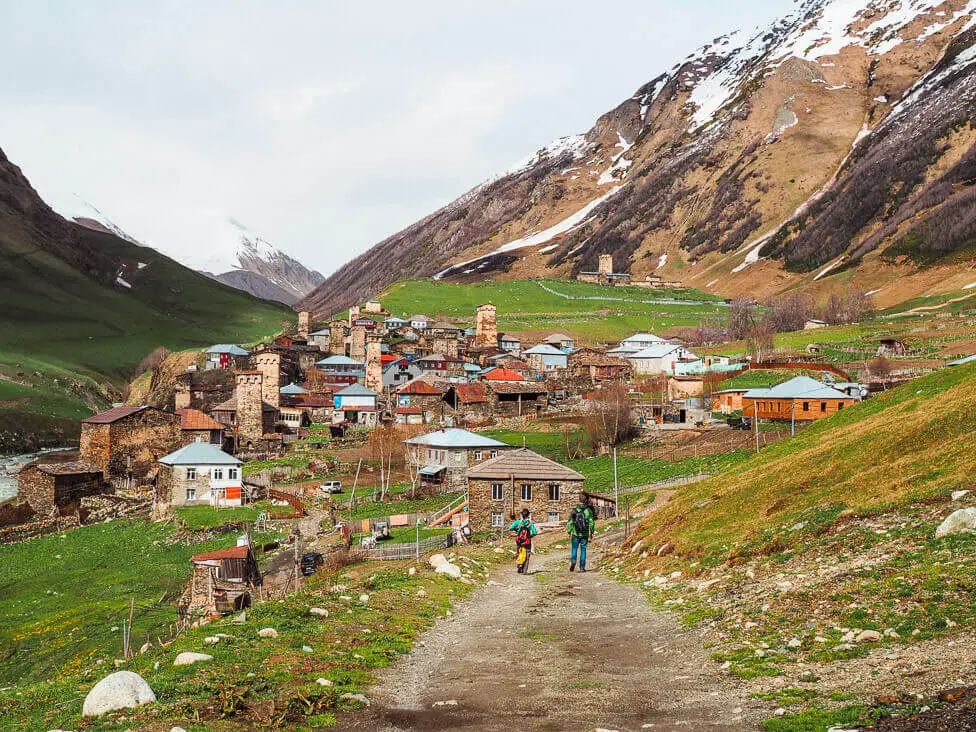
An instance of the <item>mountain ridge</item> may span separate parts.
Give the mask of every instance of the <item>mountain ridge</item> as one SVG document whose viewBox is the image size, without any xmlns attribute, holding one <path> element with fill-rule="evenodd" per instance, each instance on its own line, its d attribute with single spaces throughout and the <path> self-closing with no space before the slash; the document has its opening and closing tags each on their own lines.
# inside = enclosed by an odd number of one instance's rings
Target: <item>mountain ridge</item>
<svg viewBox="0 0 976 732">
<path fill-rule="evenodd" d="M 752 34 L 723 36 L 697 50 L 602 116 L 587 133 L 558 139 L 521 163 L 373 247 L 337 271 L 298 305 L 324 316 L 381 291 L 393 281 L 407 277 L 485 278 L 570 277 L 595 266 L 598 254 L 612 253 L 616 269 L 641 277 L 651 273 L 727 296 L 763 296 L 799 287 L 819 296 L 846 286 L 876 292 L 884 305 L 946 288 L 961 288 L 975 278 L 968 263 L 968 225 L 946 233 L 932 222 L 896 247 L 906 229 L 915 232 L 920 205 L 950 203 L 955 214 L 969 223 L 968 156 L 976 139 L 958 120 L 973 113 L 976 86 L 972 50 L 976 3 L 971 0 L 805 0 L 789 15 Z M 899 188 L 897 176 L 872 189 L 863 172 L 880 161 L 897 173 L 896 159 L 913 159 L 910 190 Z M 892 115 L 899 107 L 931 121 L 926 135 Z M 902 229 L 871 240 L 891 217 L 905 217 Z M 823 247 L 815 240 L 817 230 L 834 232 Z M 951 202 L 943 195 L 956 186 Z M 391 266 L 394 253 L 403 266 Z"/>
</svg>

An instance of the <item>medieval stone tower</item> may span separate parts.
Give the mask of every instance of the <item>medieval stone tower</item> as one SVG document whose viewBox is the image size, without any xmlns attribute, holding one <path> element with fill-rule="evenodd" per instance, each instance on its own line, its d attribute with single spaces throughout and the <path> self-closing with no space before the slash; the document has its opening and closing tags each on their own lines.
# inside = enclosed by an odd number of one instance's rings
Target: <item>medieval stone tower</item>
<svg viewBox="0 0 976 732">
<path fill-rule="evenodd" d="M 255 446 L 263 436 L 263 373 L 258 370 L 236 372 L 236 419 L 240 443 L 243 447 L 250 443 Z"/>
<path fill-rule="evenodd" d="M 480 306 L 477 310 L 475 347 L 493 347 L 497 346 L 498 336 L 496 310 L 497 310 L 495 305 L 488 303 Z"/>
<path fill-rule="evenodd" d="M 192 377 L 190 373 L 180 374 L 176 379 L 174 398 L 174 409 L 178 410 L 190 408 L 192 400 Z"/>
<path fill-rule="evenodd" d="M 375 336 L 369 336 L 366 343 L 366 358 L 365 381 L 364 386 L 378 394 L 382 394 L 383 390 L 382 359 L 382 349 L 381 340 Z"/>
<path fill-rule="evenodd" d="M 614 273 L 613 265 L 613 254 L 599 254 L 598 274 L 603 275 L 609 275 Z"/>
<path fill-rule="evenodd" d="M 262 397 L 265 402 L 275 407 L 276 409 L 280 407 L 281 357 L 279 353 L 258 353 L 253 358 L 256 370 L 260 371 L 263 375 L 262 386 Z"/>
<path fill-rule="evenodd" d="M 300 311 L 298 314 L 298 327 L 297 334 L 298 338 L 305 340 L 309 338 L 311 322 L 311 313 L 308 311 Z"/>
<path fill-rule="evenodd" d="M 358 361 L 363 361 L 366 356 L 366 328 L 362 326 L 353 326 L 350 330 L 347 355 L 351 358 Z"/>
<path fill-rule="evenodd" d="M 349 329 L 348 325 L 345 321 L 339 320 L 334 320 L 329 323 L 329 342 L 328 353 L 333 356 L 341 355 L 345 355 L 346 351 L 346 341 Z"/>
<path fill-rule="evenodd" d="M 349 326 L 353 325 L 355 320 L 359 319 L 361 312 L 361 305 L 350 306 L 349 311 L 348 322 Z"/>
</svg>

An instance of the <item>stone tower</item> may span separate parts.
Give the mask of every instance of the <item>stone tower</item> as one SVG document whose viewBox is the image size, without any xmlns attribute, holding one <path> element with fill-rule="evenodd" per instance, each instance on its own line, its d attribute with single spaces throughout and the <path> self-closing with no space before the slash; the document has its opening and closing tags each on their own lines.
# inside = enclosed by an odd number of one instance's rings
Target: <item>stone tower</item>
<svg viewBox="0 0 976 732">
<path fill-rule="evenodd" d="M 358 304 L 349 308 L 349 315 L 348 322 L 351 327 L 354 323 L 354 321 L 360 317 L 361 312 L 361 308 Z"/>
<path fill-rule="evenodd" d="M 328 351 L 331 356 L 341 355 L 345 355 L 345 346 L 349 328 L 347 322 L 340 320 L 334 320 L 329 323 L 329 344 Z"/>
<path fill-rule="evenodd" d="M 311 322 L 311 313 L 308 311 L 300 311 L 298 314 L 298 327 L 297 334 L 298 338 L 305 340 L 309 338 Z"/>
<path fill-rule="evenodd" d="M 496 308 L 493 304 L 482 304 L 477 310 L 475 347 L 496 347 L 498 339 Z"/>
<path fill-rule="evenodd" d="M 262 388 L 262 397 L 264 401 L 278 409 L 280 405 L 281 365 L 281 356 L 277 353 L 264 352 L 253 356 L 255 368 L 263 374 Z"/>
<path fill-rule="evenodd" d="M 613 265 L 613 254 L 601 254 L 599 257 L 598 271 L 600 275 L 609 275 L 614 273 Z"/>
<path fill-rule="evenodd" d="M 349 340 L 348 356 L 357 361 L 363 361 L 366 356 L 366 328 L 362 326 L 355 326 L 350 329 Z"/>
<path fill-rule="evenodd" d="M 263 436 L 263 373 L 257 370 L 252 371 L 236 371 L 236 421 L 240 444 L 245 447 L 249 441 L 254 447 Z"/>
<path fill-rule="evenodd" d="M 190 408 L 192 399 L 191 388 L 192 377 L 190 373 L 179 375 L 176 379 L 174 398 L 174 410 L 178 410 Z"/>
<path fill-rule="evenodd" d="M 366 343 L 366 357 L 365 380 L 364 387 L 382 395 L 383 389 L 382 360 L 382 347 L 380 339 L 375 336 L 369 336 Z"/>
</svg>

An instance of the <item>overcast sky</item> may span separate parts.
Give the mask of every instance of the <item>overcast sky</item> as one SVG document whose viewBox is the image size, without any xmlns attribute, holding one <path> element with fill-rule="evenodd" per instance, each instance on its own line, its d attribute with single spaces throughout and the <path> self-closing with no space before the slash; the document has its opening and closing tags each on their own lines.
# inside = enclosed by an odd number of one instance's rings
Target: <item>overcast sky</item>
<svg viewBox="0 0 976 732">
<path fill-rule="evenodd" d="M 145 3 L 128 0 L 35 0 L 0 3 L 0 98 L 0 147 L 18 164 L 46 200 L 64 215 L 84 215 L 86 201 L 138 239 L 200 269 L 227 266 L 233 246 L 226 220 L 234 218 L 323 274 L 559 136 L 586 131 L 596 119 L 701 44 L 736 28 L 750 28 L 789 11 L 792 0 L 490 0 L 262 2 L 227 1 Z"/>
</svg>

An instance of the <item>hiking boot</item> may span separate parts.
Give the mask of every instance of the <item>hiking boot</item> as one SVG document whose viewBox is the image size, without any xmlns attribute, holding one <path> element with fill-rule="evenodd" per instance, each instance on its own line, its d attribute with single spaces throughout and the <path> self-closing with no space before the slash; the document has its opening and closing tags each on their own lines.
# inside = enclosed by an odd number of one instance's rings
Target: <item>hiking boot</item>
<svg viewBox="0 0 976 732">
<path fill-rule="evenodd" d="M 569 571 L 571 572 L 575 571 L 576 564 L 573 562 L 571 563 L 570 564 Z"/>
<path fill-rule="evenodd" d="M 584 573 L 587 571 L 586 568 L 581 566 L 579 570 L 579 572 Z"/>
</svg>

